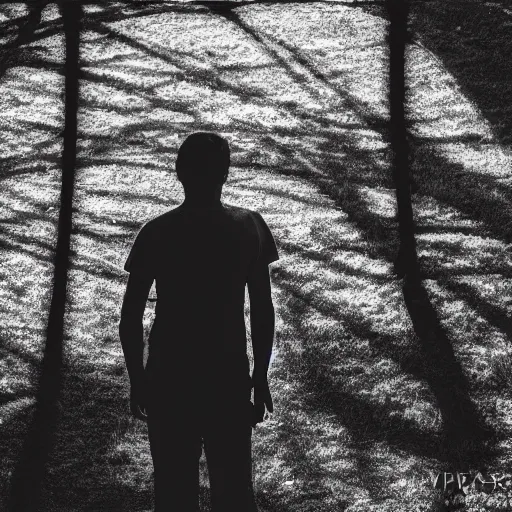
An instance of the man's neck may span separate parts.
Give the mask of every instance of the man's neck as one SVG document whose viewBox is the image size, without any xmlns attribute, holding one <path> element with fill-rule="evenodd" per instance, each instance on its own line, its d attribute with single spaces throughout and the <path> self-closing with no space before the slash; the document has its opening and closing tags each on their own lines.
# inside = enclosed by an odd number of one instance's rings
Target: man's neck
<svg viewBox="0 0 512 512">
<path fill-rule="evenodd" d="M 182 204 L 184 207 L 198 209 L 202 209 L 221 208 L 222 204 L 220 198 L 221 197 L 196 198 L 186 197 Z"/>
<path fill-rule="evenodd" d="M 206 189 L 200 190 L 193 190 L 185 188 L 185 198 L 182 205 L 187 208 L 202 209 L 216 209 L 222 207 L 221 199 L 222 191 L 222 187 L 218 186 L 213 189 L 207 190 Z"/>
</svg>

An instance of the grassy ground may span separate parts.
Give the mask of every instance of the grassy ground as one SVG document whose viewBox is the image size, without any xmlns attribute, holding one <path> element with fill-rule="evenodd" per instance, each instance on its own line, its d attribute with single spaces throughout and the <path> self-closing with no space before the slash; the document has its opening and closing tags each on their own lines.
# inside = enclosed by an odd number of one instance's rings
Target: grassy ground
<svg viewBox="0 0 512 512">
<path fill-rule="evenodd" d="M 134 235 L 143 222 L 182 202 L 183 192 L 172 171 L 178 146 L 190 131 L 206 129 L 226 135 L 232 147 L 233 165 L 224 193 L 224 202 L 260 210 L 275 235 L 281 258 L 272 268 L 273 295 L 277 313 L 276 346 L 270 377 L 277 412 L 254 432 L 255 491 L 262 511 L 438 511 L 442 500 L 432 488 L 431 476 L 448 465 L 447 448 L 443 443 L 443 391 L 433 384 L 436 366 L 414 334 L 392 266 L 398 243 L 385 123 L 387 119 L 385 18 L 382 11 L 333 2 L 244 5 L 226 13 L 190 6 L 125 7 L 121 3 L 87 7 L 82 42 L 81 104 L 79 114 L 79 168 L 76 195 L 63 388 L 57 441 L 45 485 L 43 510 L 149 510 L 152 502 L 151 463 L 145 425 L 128 417 L 128 384 L 116 328 L 126 279 L 121 269 Z M 419 190 L 415 198 L 419 251 L 428 289 L 461 374 L 469 382 L 464 396 L 486 420 L 494 441 L 481 447 L 481 463 L 459 469 L 501 471 L 510 466 L 510 303 L 512 299 L 510 243 L 510 153 L 505 79 L 487 95 L 480 92 L 498 76 L 492 74 L 484 86 L 472 82 L 470 73 L 455 70 L 467 46 L 446 52 L 447 42 L 458 36 L 431 1 L 422 15 L 413 12 L 416 43 L 409 45 L 410 104 Z M 11 55 L 0 83 L 0 120 L 4 141 L 0 172 L 2 234 L 0 305 L 2 313 L 0 379 L 1 477 L 0 508 L 33 410 L 52 275 L 51 261 L 57 219 L 62 120 L 63 40 L 58 11 L 50 4 L 30 42 Z M 471 494 L 467 499 L 467 510 L 499 510 L 502 496 Z M 23 6 L 1 6 L 6 26 L 25 13 Z M 201 510 L 207 510 L 208 483 L 204 459 L 201 468 Z M 462 12 L 465 38 L 470 37 L 474 18 Z M 150 303 L 144 322 L 149 331 L 153 311 Z M 486 65 L 486 45 L 474 54 Z M 14 28 L 3 42 L 14 40 Z"/>
</svg>

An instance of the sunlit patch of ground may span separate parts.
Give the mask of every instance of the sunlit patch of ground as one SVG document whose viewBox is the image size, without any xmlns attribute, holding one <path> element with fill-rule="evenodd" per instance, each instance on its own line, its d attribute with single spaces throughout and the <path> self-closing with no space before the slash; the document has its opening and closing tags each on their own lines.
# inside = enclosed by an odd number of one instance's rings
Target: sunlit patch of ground
<svg viewBox="0 0 512 512">
<path fill-rule="evenodd" d="M 384 124 L 387 118 L 385 21 L 355 8 L 331 2 L 275 5 L 248 5 L 221 16 L 204 7 L 150 6 L 139 16 L 135 6 L 87 5 L 83 38 L 77 174 L 61 418 L 43 501 L 54 510 L 148 510 L 152 501 L 151 462 L 145 424 L 129 418 L 127 406 L 128 386 L 117 329 L 126 276 L 121 268 L 141 224 L 183 201 L 183 191 L 173 172 L 176 151 L 188 132 L 211 129 L 229 138 L 233 164 L 222 201 L 260 211 L 273 231 L 281 258 L 271 269 L 276 314 L 276 343 L 270 376 L 276 413 L 254 431 L 255 492 L 262 511 L 426 511 L 437 500 L 429 478 L 440 469 L 442 419 L 417 338 L 412 329 L 391 264 L 397 248 L 395 207 Z M 415 136 L 436 139 L 418 147 L 414 167 L 420 187 L 414 203 L 418 224 L 418 247 L 428 291 L 471 385 L 471 396 L 502 435 L 497 469 L 508 460 L 511 397 L 506 375 L 512 365 L 507 334 L 510 318 L 510 241 L 505 238 L 507 191 L 507 152 L 489 136 L 489 128 L 473 104 L 466 100 L 445 68 L 424 48 L 412 46 L 409 50 Z M 2 270 L 5 274 L 0 299 L 4 319 L 0 395 L 0 427 L 13 446 L 2 444 L 4 482 L 20 449 L 23 429 L 28 425 L 44 337 L 58 201 L 60 139 L 55 136 L 62 124 L 62 33 L 43 36 L 59 18 L 55 5 L 46 7 L 35 48 L 19 66 L 9 67 L 0 86 L 6 152 L 2 164 Z M 471 185 L 473 177 L 486 180 L 486 205 L 496 207 L 493 215 L 473 207 L 483 184 Z M 204 458 L 201 462 L 201 510 L 207 510 L 208 484 Z M 150 302 L 144 320 L 146 335 L 151 325 L 154 308 Z M 472 141 L 449 146 L 441 140 L 469 136 Z"/>
</svg>

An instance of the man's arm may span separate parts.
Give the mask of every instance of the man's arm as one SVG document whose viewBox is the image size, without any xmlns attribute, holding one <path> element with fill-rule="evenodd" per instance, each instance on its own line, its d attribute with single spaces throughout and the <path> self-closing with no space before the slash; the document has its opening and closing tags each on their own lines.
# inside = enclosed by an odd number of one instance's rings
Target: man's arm
<svg viewBox="0 0 512 512">
<path fill-rule="evenodd" d="M 269 269 L 267 264 L 259 264 L 250 275 L 247 282 L 250 302 L 251 335 L 254 359 L 254 366 L 252 380 L 254 391 L 254 415 L 252 421 L 253 427 L 264 420 L 265 408 L 272 414 L 273 410 L 273 402 L 269 387 L 267 376 L 273 344 L 275 321 L 275 314 L 271 296 Z"/>
<path fill-rule="evenodd" d="M 249 277 L 247 283 L 250 302 L 250 314 L 251 332 L 254 360 L 253 380 L 266 379 L 272 351 L 275 325 L 275 314 L 271 294 L 271 286 L 268 265 L 261 263 Z"/>
<path fill-rule="evenodd" d="M 132 402 L 134 397 L 139 400 L 142 395 L 144 384 L 144 377 L 143 354 L 144 348 L 143 325 L 143 316 L 148 295 L 154 278 L 145 277 L 135 272 L 131 272 L 129 278 L 121 311 L 121 317 L 119 325 L 119 334 L 132 390 Z"/>
</svg>

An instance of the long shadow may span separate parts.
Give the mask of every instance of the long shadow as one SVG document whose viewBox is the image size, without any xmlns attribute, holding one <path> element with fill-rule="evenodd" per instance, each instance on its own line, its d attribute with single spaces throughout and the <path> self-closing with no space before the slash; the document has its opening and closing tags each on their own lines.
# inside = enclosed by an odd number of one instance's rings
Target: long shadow
<svg viewBox="0 0 512 512">
<path fill-rule="evenodd" d="M 27 434 L 30 423 L 34 416 L 34 398 L 37 386 L 37 371 L 40 366 L 40 359 L 24 350 L 23 346 L 13 342 L 3 328 L 0 337 L 0 359 L 5 370 L 2 375 L 15 385 L 0 393 L 0 408 L 2 418 L 0 444 L 0 457 L 3 462 L 0 472 L 0 510 L 7 510 L 7 505 L 9 478 L 9 472 L 13 471 L 15 462 L 22 451 L 24 439 Z M 1 313 L 5 323 L 12 317 L 12 311 L 2 308 Z M 35 328 L 31 327 L 24 330 L 24 334 L 30 337 L 38 335 Z M 24 375 L 19 375 L 22 368 Z"/>
<path fill-rule="evenodd" d="M 66 365 L 61 406 L 62 410 L 59 431 L 61 436 L 52 457 L 52 478 L 48 479 L 42 502 L 42 510 L 49 510 L 55 508 L 63 510 L 116 510 L 137 511 L 150 509 L 152 498 L 149 486 L 130 485 L 123 482 L 117 474 L 127 470 L 128 466 L 137 462 L 122 446 L 125 435 L 133 422 L 129 415 L 128 402 L 119 375 L 123 369 L 114 367 L 109 372 L 93 367 L 84 366 L 79 362 Z M 75 481 L 80 474 L 80 482 Z M 76 403 L 82 404 L 77 408 Z"/>
<path fill-rule="evenodd" d="M 501 183 L 497 178 L 466 170 L 462 164 L 450 162 L 432 147 L 422 145 L 415 148 L 416 158 L 415 162 L 416 166 L 415 175 L 419 184 L 418 196 L 425 195 L 431 197 L 456 208 L 471 218 L 483 222 L 486 228 L 499 238 L 507 243 L 512 243 L 512 213 L 509 207 L 512 200 L 512 188 Z"/>
<path fill-rule="evenodd" d="M 492 305 L 482 299 L 478 294 L 476 289 L 468 284 L 451 280 L 445 281 L 441 278 L 439 280 L 448 290 L 464 299 L 466 303 L 476 311 L 492 325 L 504 333 L 508 335 L 509 340 L 511 340 L 512 326 L 512 319 L 505 308 Z M 508 279 L 512 278 L 509 274 Z"/>
<path fill-rule="evenodd" d="M 477 104 L 479 109 L 491 124 L 495 135 L 504 144 L 512 144 L 512 62 L 512 42 L 510 36 L 510 17 L 497 6 L 477 1 L 454 1 L 450 2 L 436 1 L 426 2 L 411 1 L 412 27 L 418 34 L 425 47 L 432 51 L 442 60 L 445 67 L 456 79 L 463 93 Z"/>
<path fill-rule="evenodd" d="M 422 348 L 422 352 L 429 363 L 432 372 L 428 380 L 432 390 L 436 396 L 447 425 L 447 442 L 456 447 L 455 439 L 463 440 L 463 436 L 473 438 L 477 444 L 482 437 L 486 438 L 485 429 L 482 430 L 477 412 L 468 395 L 468 384 L 454 355 L 451 342 L 442 326 L 427 294 L 424 289 L 411 290 L 406 288 L 404 294 L 405 303 Z M 376 227 L 371 230 L 365 230 L 366 234 L 375 235 L 380 234 L 375 239 L 377 246 L 382 244 L 383 231 L 380 226 L 380 219 L 369 212 L 365 203 L 354 194 L 350 203 L 356 213 L 352 218 L 356 217 L 366 217 L 368 223 Z M 357 218 L 357 224 L 364 226 L 365 222 Z M 443 162 L 443 170 L 447 170 L 447 162 Z M 454 415 L 454 411 L 461 411 L 460 415 Z M 450 286 L 451 280 L 444 284 Z"/>
<path fill-rule="evenodd" d="M 130 202 L 139 202 L 143 201 L 149 203 L 160 206 L 173 206 L 179 203 L 176 201 L 170 201 L 162 199 L 158 196 L 145 195 L 124 191 L 120 193 L 116 191 L 115 197 L 123 201 Z M 90 196 L 105 197 L 112 197 L 112 191 L 108 190 L 94 190 L 89 192 Z M 133 222 L 124 221 L 123 226 L 135 229 L 139 227 L 139 224 Z M 106 222 L 108 218 L 104 217 L 103 221 Z M 119 222 L 123 222 L 121 218 Z"/>
<path fill-rule="evenodd" d="M 39 509 L 43 481 L 46 473 L 46 465 L 55 440 L 56 427 L 59 416 L 59 398 L 61 387 L 65 306 L 72 220 L 71 217 L 75 170 L 77 130 L 78 86 L 80 22 L 82 10 L 80 5 L 66 2 L 61 6 L 66 43 L 66 78 L 65 87 L 66 95 L 62 182 L 57 244 L 55 251 L 53 288 L 46 334 L 46 341 L 40 377 L 36 408 L 30 430 L 25 442 L 20 460 L 12 477 L 9 510 L 16 511 L 35 511 Z"/>
<path fill-rule="evenodd" d="M 7 70 L 13 63 L 14 59 L 17 59 L 16 50 L 18 47 L 31 41 L 35 32 L 41 21 L 41 16 L 43 8 L 45 7 L 49 0 L 36 0 L 38 1 L 27 3 L 30 12 L 18 22 L 19 29 L 16 38 L 9 44 L 3 50 L 0 54 L 0 79 L 2 78 Z"/>
<path fill-rule="evenodd" d="M 466 171 L 461 164 L 450 162 L 437 152 L 434 148 L 427 146 L 416 147 L 417 158 L 416 163 L 419 188 L 417 195 L 435 199 L 441 203 L 454 207 L 469 218 L 483 223 L 485 230 L 498 239 L 508 243 L 512 242 L 512 213 L 509 207 L 512 197 L 512 189 L 502 184 L 495 178 Z M 446 288 L 460 296 L 473 308 L 493 325 L 505 333 L 512 333 L 512 321 L 502 309 L 491 305 L 481 298 L 469 285 L 465 285 L 451 278 L 451 272 L 435 269 L 436 264 L 425 255 L 422 262 L 426 276 L 436 278 Z M 491 263 L 485 264 L 485 271 L 476 269 L 463 274 L 468 276 L 486 273 L 493 274 L 501 274 L 504 278 L 510 275 L 510 270 L 502 264 Z M 418 232 L 428 229 L 419 225 Z M 480 236 L 487 236 L 480 228 Z"/>
<path fill-rule="evenodd" d="M 509 24 L 510 18 L 496 2 L 480 2 L 476 0 L 446 2 L 439 0 L 425 2 L 421 0 L 411 0 L 410 5 L 411 19 L 410 17 L 411 42 L 418 38 L 423 46 L 434 53 L 442 61 L 444 66 L 455 78 L 464 95 L 472 100 L 492 126 L 494 134 L 502 144 L 508 145 L 512 144 L 512 84 L 510 80 L 512 73 L 512 47 Z M 387 13 L 380 2 L 359 5 L 366 12 L 387 19 Z M 357 8 L 358 4 L 354 3 L 352 7 Z"/>
<path fill-rule="evenodd" d="M 7 162 L 4 166 L 4 162 L 0 160 L 0 181 L 11 178 L 19 176 L 28 175 L 26 174 L 32 175 L 39 172 L 45 172 L 46 168 L 41 164 L 35 167 L 21 167 L 15 170 L 9 169 L 10 165 L 7 164 L 12 163 L 14 165 L 21 163 L 23 163 L 23 159 L 18 159 L 15 157 L 10 158 L 8 163 Z M 27 164 L 30 159 L 26 159 Z"/>
<path fill-rule="evenodd" d="M 488 464 L 491 458 L 491 449 L 485 454 L 487 447 L 479 448 L 485 441 L 497 442 L 496 435 L 490 427 L 485 426 L 484 421 L 469 396 L 469 384 L 454 354 L 451 341 L 441 323 L 424 287 L 412 288 L 405 283 L 404 294 L 405 303 L 429 367 L 432 373 L 429 380 L 430 386 L 435 394 L 444 419 L 445 437 L 449 459 L 452 469 L 473 467 L 477 464 Z"/>
<path fill-rule="evenodd" d="M 345 382 L 350 380 L 355 374 L 346 373 L 336 381 L 331 373 L 330 369 L 338 360 L 337 356 L 326 357 L 320 348 L 324 343 L 323 337 L 312 337 L 308 327 L 301 320 L 310 308 L 317 308 L 318 304 L 313 304 L 287 276 L 274 277 L 277 286 L 286 290 L 287 298 L 283 318 L 291 328 L 291 335 L 302 344 L 300 356 L 293 352 L 285 351 L 282 356 L 284 362 L 291 372 L 294 383 L 299 385 L 297 391 L 302 398 L 306 413 L 314 415 L 320 412 L 330 416 L 334 415 L 336 424 L 343 425 L 349 434 L 348 446 L 352 448 L 352 457 L 360 470 L 352 476 L 350 470 L 345 476 L 351 480 L 356 477 L 375 500 L 380 500 L 385 495 L 389 480 L 381 476 L 375 464 L 365 464 L 366 455 L 373 444 L 385 443 L 396 449 L 410 453 L 430 463 L 430 459 L 444 460 L 439 437 L 422 431 L 416 423 L 393 414 L 388 405 L 372 403 L 350 390 L 346 389 Z M 347 318 L 338 311 L 326 311 L 322 308 L 323 313 L 344 322 L 345 328 Z M 332 335 L 324 341 L 332 346 L 337 341 Z M 357 332 L 358 339 L 364 340 L 364 334 Z M 375 343 L 380 344 L 386 340 L 378 339 Z M 352 325 L 355 331 L 358 326 Z"/>
<path fill-rule="evenodd" d="M 283 41 L 278 41 L 272 36 L 268 34 L 259 33 L 243 21 L 237 13 L 230 9 L 215 9 L 214 6 L 211 10 L 220 14 L 254 39 L 265 52 L 270 55 L 272 59 L 285 69 L 290 76 L 307 88 L 309 84 L 305 84 L 302 76 L 296 73 L 290 64 L 283 57 L 280 52 L 284 49 L 293 56 L 294 61 L 300 64 L 309 73 L 324 86 L 337 94 L 339 98 L 343 100 L 348 110 L 353 112 L 357 112 L 358 117 L 363 120 L 366 126 L 376 131 L 385 137 L 389 136 L 387 121 L 380 116 L 373 113 L 371 109 L 366 104 L 334 85 L 319 71 L 315 68 L 307 57 L 301 54 L 299 50 Z M 280 48 L 281 51 L 275 51 Z"/>
<path fill-rule="evenodd" d="M 479 412 L 469 398 L 467 381 L 447 339 L 440 343 L 439 338 L 447 336 L 442 330 L 432 308 L 429 313 L 435 317 L 429 320 L 428 326 L 437 324 L 436 343 L 425 339 L 425 326 L 413 325 L 421 334 L 419 338 L 421 351 L 415 354 L 406 354 L 400 348 L 401 340 L 393 336 L 374 331 L 369 323 L 362 315 L 353 313 L 345 314 L 324 304 L 312 303 L 307 295 L 297 286 L 292 284 L 294 275 L 281 269 L 273 278 L 279 286 L 286 290 L 291 299 L 287 305 L 290 309 L 289 318 L 293 323 L 301 339 L 307 339 L 307 332 L 300 320 L 304 312 L 302 308 L 313 308 L 321 313 L 342 323 L 346 332 L 355 338 L 367 340 L 376 352 L 391 358 L 400 365 L 401 369 L 419 379 L 426 381 L 436 399 L 446 430 L 445 446 L 439 446 L 440 439 L 432 438 L 419 430 L 414 423 L 391 418 L 387 421 L 393 426 L 390 439 L 386 430 L 369 429 L 376 438 L 384 439 L 423 457 L 435 457 L 446 462 L 461 454 L 456 437 L 463 437 L 466 431 L 474 441 L 486 440 L 487 436 L 487 429 Z M 328 377 L 319 370 L 321 366 L 313 363 L 320 359 L 313 345 L 309 344 L 305 347 L 304 357 L 308 362 L 308 368 L 312 368 L 314 379 L 308 382 L 308 387 L 317 391 L 311 403 L 325 403 L 324 396 L 325 390 L 333 388 L 332 384 L 326 388 Z M 490 456 L 478 445 L 468 447 L 461 464 L 484 463 L 483 456 Z M 428 305 L 420 304 L 422 315 L 411 313 L 414 320 L 425 315 Z M 338 395 L 344 402 L 349 399 L 348 394 L 339 389 Z M 386 411 L 384 406 L 378 419 L 382 424 L 382 418 Z M 359 400 L 351 396 L 352 407 L 356 407 L 355 402 Z M 363 401 L 361 407 L 371 407 Z M 359 421 L 367 416 L 358 416 Z M 330 407 L 337 407 L 331 402 Z"/>
</svg>

